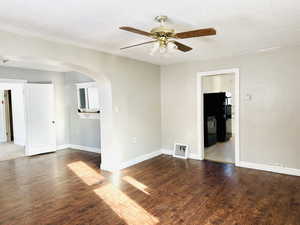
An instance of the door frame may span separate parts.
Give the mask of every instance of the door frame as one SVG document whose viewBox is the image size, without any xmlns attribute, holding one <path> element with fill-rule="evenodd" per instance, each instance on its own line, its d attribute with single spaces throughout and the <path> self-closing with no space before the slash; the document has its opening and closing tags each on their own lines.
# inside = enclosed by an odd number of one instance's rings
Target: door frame
<svg viewBox="0 0 300 225">
<path fill-rule="evenodd" d="M 24 89 L 24 86 L 27 82 L 27 80 L 13 79 L 0 79 L 0 90 L 4 91 L 7 90 L 11 90 L 11 93 L 15 92 L 17 90 L 22 90 L 23 93 Z M 24 134 L 25 138 L 24 143 L 24 147 L 26 147 L 26 126 L 27 125 L 26 122 L 25 117 L 26 119 L 26 109 L 24 104 L 23 108 L 24 115 Z M 5 133 L 7 132 L 6 123 L 4 127 Z M 4 121 L 6 121 L 5 112 L 4 115 Z M 25 101 L 24 94 L 23 95 L 23 102 Z M 7 141 L 7 136 L 5 141 L 6 143 Z M 14 136 L 14 143 L 16 141 Z M 13 112 L 12 113 L 13 115 Z"/>
<path fill-rule="evenodd" d="M 240 107 L 239 109 L 240 96 L 239 91 L 240 93 L 239 84 L 239 69 L 237 68 L 233 68 L 231 69 L 226 69 L 213 71 L 199 72 L 197 74 L 197 89 L 196 87 L 197 93 L 197 129 L 198 133 L 197 138 L 199 153 L 200 160 L 204 160 L 205 156 L 204 149 L 204 134 L 203 130 L 204 124 L 203 112 L 204 108 L 203 103 L 203 96 L 202 77 L 207 76 L 219 75 L 234 74 L 235 82 L 235 165 L 239 165 L 240 159 Z"/>
</svg>

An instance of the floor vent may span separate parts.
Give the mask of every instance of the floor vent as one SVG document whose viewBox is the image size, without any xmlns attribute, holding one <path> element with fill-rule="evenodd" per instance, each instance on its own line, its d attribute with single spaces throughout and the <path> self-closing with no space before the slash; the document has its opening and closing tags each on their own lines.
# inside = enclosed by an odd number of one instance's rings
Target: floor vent
<svg viewBox="0 0 300 225">
<path fill-rule="evenodd" d="M 186 159 L 187 159 L 188 154 L 188 150 L 189 146 L 185 144 L 177 143 L 174 144 L 173 157 L 181 158 Z"/>
</svg>

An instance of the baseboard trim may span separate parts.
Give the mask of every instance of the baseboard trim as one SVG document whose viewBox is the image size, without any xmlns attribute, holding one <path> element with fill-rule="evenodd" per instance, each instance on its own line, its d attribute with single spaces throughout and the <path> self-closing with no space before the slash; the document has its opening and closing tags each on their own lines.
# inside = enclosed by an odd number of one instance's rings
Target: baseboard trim
<svg viewBox="0 0 300 225">
<path fill-rule="evenodd" d="M 57 146 L 56 145 L 56 149 L 57 151 L 69 148 L 70 145 L 66 144 Z"/>
<path fill-rule="evenodd" d="M 79 150 L 91 152 L 96 153 L 100 153 L 101 151 L 101 149 L 99 148 L 84 146 L 79 145 L 67 144 L 63 144 L 65 145 L 60 145 L 56 147 L 56 150 L 61 150 L 69 148 Z"/>
<path fill-rule="evenodd" d="M 285 167 L 276 166 L 263 164 L 254 163 L 243 161 L 241 161 L 235 164 L 235 165 L 239 167 L 259 170 L 271 172 L 283 174 L 296 176 L 300 176 L 300 169 L 291 168 Z M 200 156 L 196 155 L 197 154 L 190 153 L 188 159 L 202 160 Z M 161 149 L 161 153 L 167 155 L 173 155 L 173 151 L 169 149 Z"/>
<path fill-rule="evenodd" d="M 160 155 L 162 154 L 161 150 L 160 150 L 139 156 L 131 160 L 121 163 L 118 166 L 112 165 L 109 163 L 101 163 L 101 170 L 103 170 L 111 172 L 115 172 L 129 167 L 137 164 L 155 157 Z"/>
<path fill-rule="evenodd" d="M 203 160 L 200 156 L 196 154 L 190 153 L 188 157 L 190 159 L 199 160 Z"/>
<path fill-rule="evenodd" d="M 291 168 L 285 167 L 276 166 L 263 164 L 253 163 L 251 162 L 241 161 L 235 166 L 246 168 L 259 170 L 271 172 L 283 174 L 296 176 L 300 176 L 300 169 Z"/>
<path fill-rule="evenodd" d="M 70 148 L 80 150 L 91 152 L 97 153 L 101 153 L 101 149 L 99 148 L 85 146 L 77 145 L 70 144 L 69 147 Z"/>
<path fill-rule="evenodd" d="M 156 151 L 143 155 L 137 157 L 129 161 L 121 163 L 120 169 L 124 169 L 134 165 L 150 159 L 160 155 L 162 154 L 161 150 L 157 150 L 159 151 Z"/>
<path fill-rule="evenodd" d="M 53 146 L 54 147 L 32 147 L 28 148 L 26 145 L 25 150 L 25 156 L 34 156 L 40 154 L 55 152 L 56 150 L 57 149 Z M 34 152 L 34 154 L 29 154 L 29 152 Z"/>
<path fill-rule="evenodd" d="M 161 153 L 167 155 L 173 155 L 173 151 L 169 149 L 161 149 Z"/>
</svg>

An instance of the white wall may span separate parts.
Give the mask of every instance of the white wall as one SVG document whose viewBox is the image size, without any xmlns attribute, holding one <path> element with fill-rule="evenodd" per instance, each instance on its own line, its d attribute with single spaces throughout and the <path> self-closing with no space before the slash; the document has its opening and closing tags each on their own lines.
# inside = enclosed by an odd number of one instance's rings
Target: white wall
<svg viewBox="0 0 300 225">
<path fill-rule="evenodd" d="M 0 36 L 1 54 L 5 56 L 14 56 L 15 58 L 29 61 L 33 59 L 47 62 L 50 60 L 61 63 L 70 67 L 73 71 L 77 71 L 91 76 L 105 91 L 102 95 L 101 100 L 104 104 L 104 113 L 101 119 L 102 162 L 101 167 L 107 170 L 113 170 L 118 168 L 120 164 L 135 159 L 136 157 L 156 151 L 160 149 L 161 142 L 160 103 L 160 70 L 159 66 L 109 54 L 103 53 L 66 44 L 62 44 L 43 40 L 39 38 L 27 37 L 5 32 L 0 32 Z M 132 137 L 137 137 L 137 143 L 133 143 Z"/>
<path fill-rule="evenodd" d="M 287 167 L 300 169 L 300 162 L 298 142 L 299 136 L 300 124 L 299 114 L 300 110 L 300 96 L 298 92 L 300 80 L 299 69 L 300 47 L 295 47 L 291 48 L 281 49 L 275 51 L 212 61 L 202 61 L 165 66 L 161 68 L 162 92 L 162 144 L 163 148 L 170 149 L 175 141 L 191 144 L 191 152 L 198 153 L 197 138 L 196 91 L 196 76 L 197 72 L 236 68 L 240 68 L 240 142 L 241 160 L 258 164 L 281 165 Z M 248 94 L 252 95 L 252 101 L 247 101 L 245 97 Z"/>
<path fill-rule="evenodd" d="M 12 89 L 11 93 L 12 103 L 12 109 L 13 125 L 14 139 L 14 143 L 20 145 L 25 146 L 26 142 L 26 130 L 25 113 L 24 94 L 24 88 L 23 86 L 19 88 Z"/>
<path fill-rule="evenodd" d="M 68 139 L 70 144 L 100 149 L 101 147 L 100 142 L 101 144 L 100 125 L 100 120 L 84 119 L 80 118 L 77 112 L 78 108 L 77 90 L 76 85 L 77 83 L 88 82 L 93 82 L 92 79 L 79 73 L 73 72 L 67 72 L 69 73 L 64 73 L 65 83 L 64 82 L 65 88 L 65 95 L 66 101 L 65 101 L 67 125 L 69 129 L 68 130 Z"/>
</svg>

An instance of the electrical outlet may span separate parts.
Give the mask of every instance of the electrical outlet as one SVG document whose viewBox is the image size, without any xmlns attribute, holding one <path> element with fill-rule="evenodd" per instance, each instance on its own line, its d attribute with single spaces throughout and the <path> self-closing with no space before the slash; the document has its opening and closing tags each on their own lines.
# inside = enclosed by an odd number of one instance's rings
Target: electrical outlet
<svg viewBox="0 0 300 225">
<path fill-rule="evenodd" d="M 273 163 L 273 165 L 279 167 L 283 167 L 283 164 L 279 163 Z"/>
<path fill-rule="evenodd" d="M 246 94 L 244 98 L 245 101 L 251 101 L 252 99 L 252 95 L 250 94 Z"/>
</svg>

